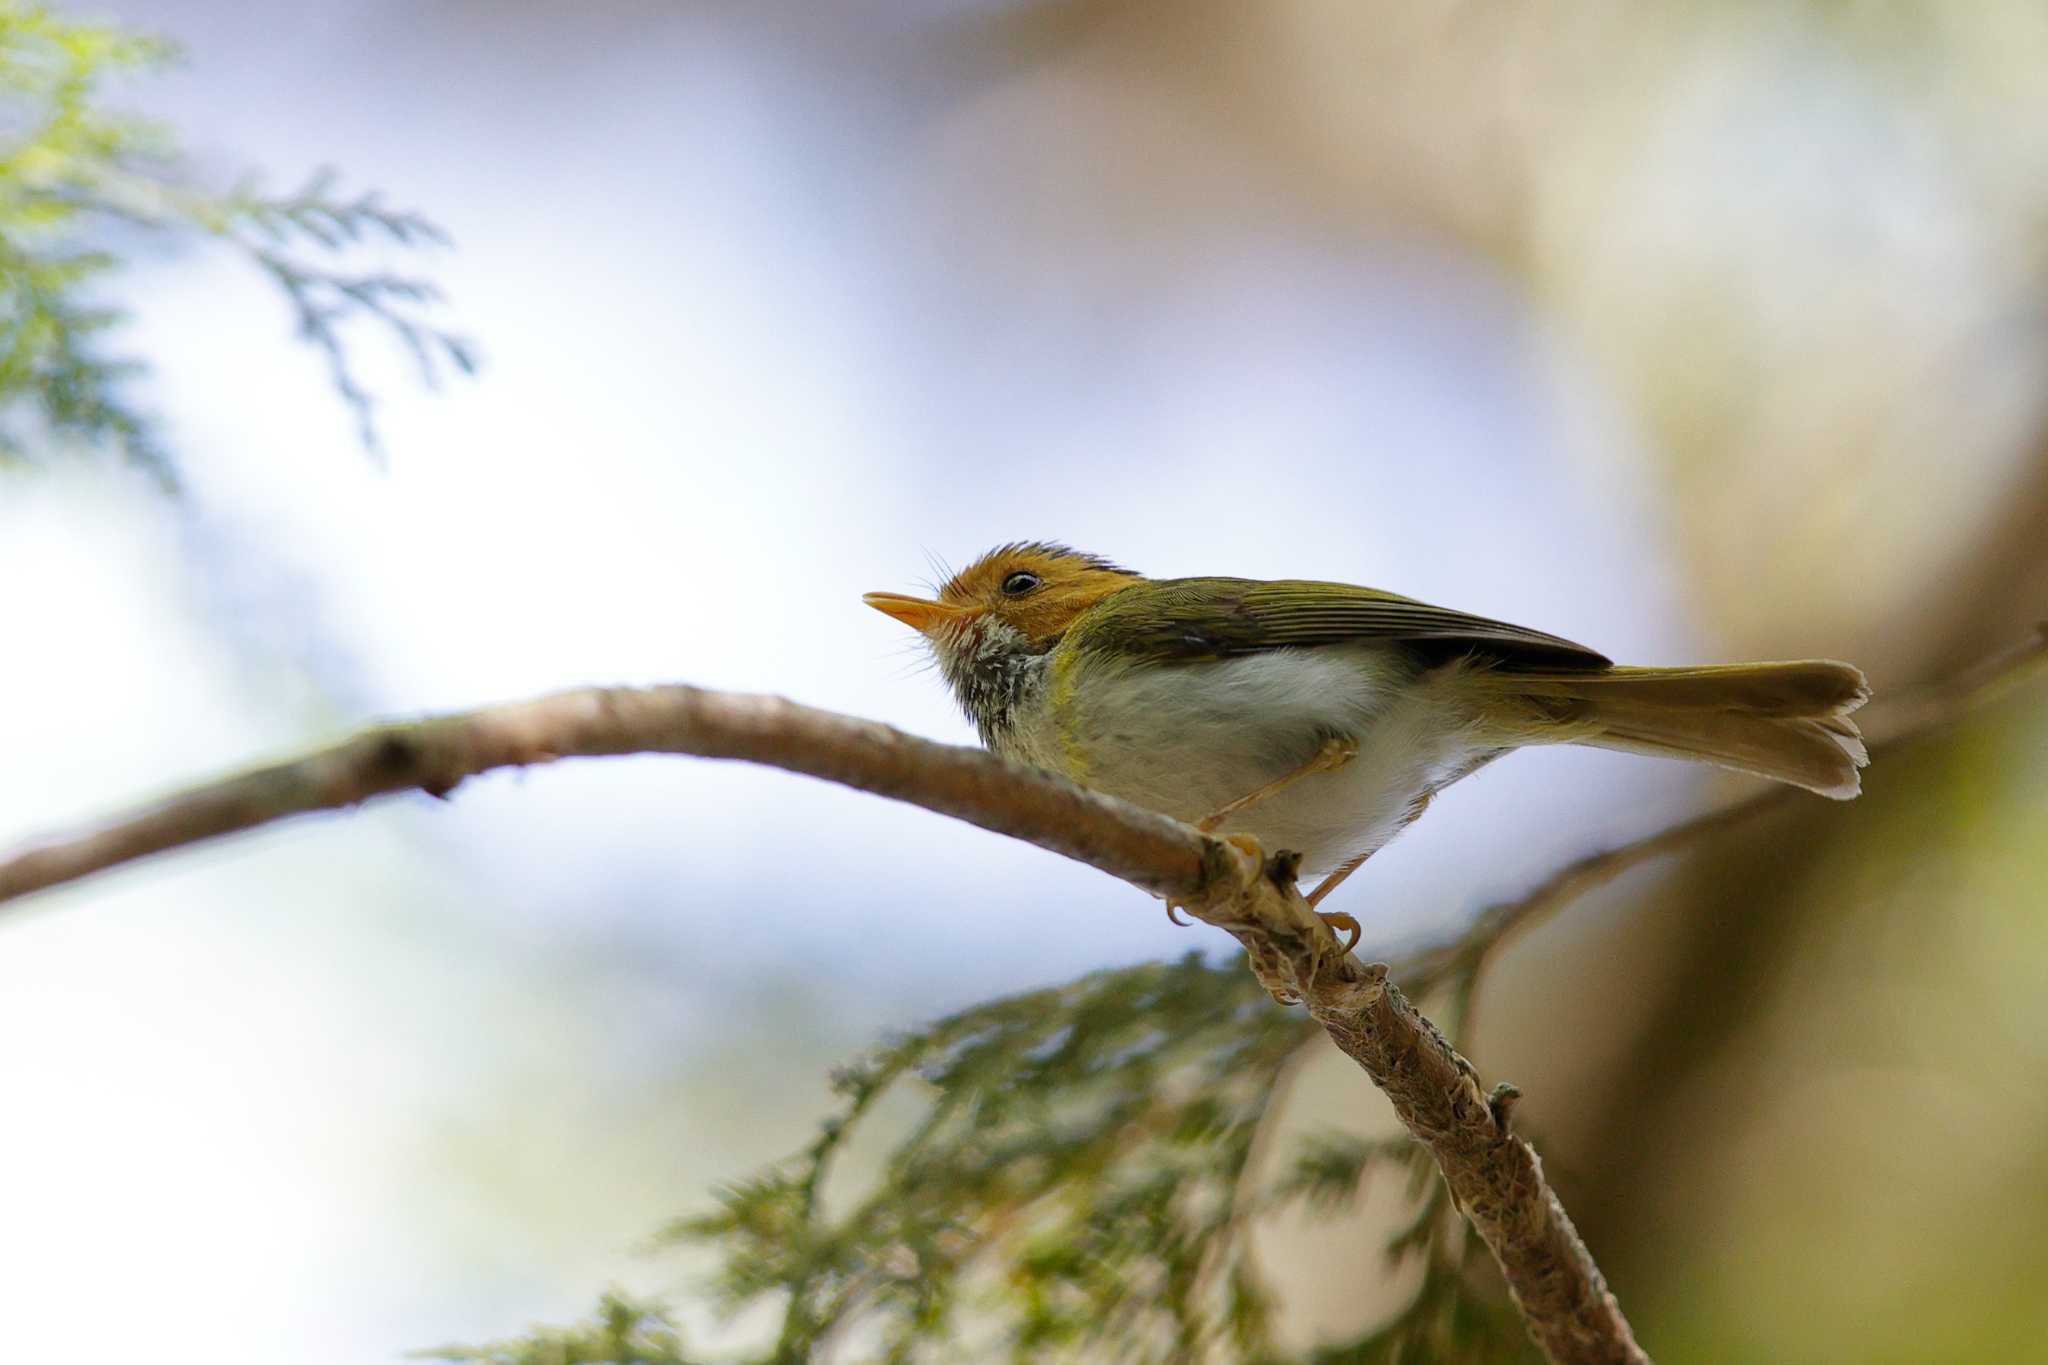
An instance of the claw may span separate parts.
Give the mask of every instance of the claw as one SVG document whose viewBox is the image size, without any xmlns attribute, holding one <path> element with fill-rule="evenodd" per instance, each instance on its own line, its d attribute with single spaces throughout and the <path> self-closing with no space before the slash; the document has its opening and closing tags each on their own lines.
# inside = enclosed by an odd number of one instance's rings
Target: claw
<svg viewBox="0 0 2048 1365">
<path fill-rule="evenodd" d="M 1170 922 L 1179 927 L 1192 927 L 1193 920 L 1180 918 L 1182 907 L 1179 903 L 1169 900 L 1166 904 L 1166 913 Z"/>
<path fill-rule="evenodd" d="M 1318 916 L 1337 934 L 1348 934 L 1348 938 L 1341 944 L 1340 955 L 1349 955 L 1362 937 L 1362 924 L 1353 916 L 1344 912 L 1318 912 Z"/>
</svg>

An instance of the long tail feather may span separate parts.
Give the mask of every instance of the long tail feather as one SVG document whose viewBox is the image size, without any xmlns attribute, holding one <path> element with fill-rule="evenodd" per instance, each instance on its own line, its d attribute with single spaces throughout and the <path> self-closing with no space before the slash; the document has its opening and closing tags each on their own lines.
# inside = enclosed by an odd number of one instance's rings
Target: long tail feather
<svg viewBox="0 0 2048 1365">
<path fill-rule="evenodd" d="M 1687 668 L 1618 668 L 1596 672 L 1496 670 L 1484 674 L 1485 685 L 1525 700 L 1549 722 L 1530 737 L 1552 738 L 1599 747 L 1703 761 L 1799 786 L 1835 799 L 1849 799 L 1860 793 L 1859 769 L 1868 763 L 1868 752 L 1850 715 L 1870 697 L 1861 671 L 1836 661 L 1813 660 Z"/>
</svg>

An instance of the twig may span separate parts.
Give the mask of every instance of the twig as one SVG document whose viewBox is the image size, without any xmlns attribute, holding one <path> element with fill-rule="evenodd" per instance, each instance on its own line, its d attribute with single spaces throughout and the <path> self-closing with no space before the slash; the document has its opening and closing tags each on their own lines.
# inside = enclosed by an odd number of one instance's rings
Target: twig
<svg viewBox="0 0 2048 1365">
<path fill-rule="evenodd" d="M 1429 1148 L 1459 1206 L 1493 1254 L 1536 1342 L 1553 1362 L 1646 1362 L 1625 1319 L 1526 1142 L 1507 1131 L 1508 1093 L 1483 1091 L 1473 1068 L 1387 978 L 1387 968 L 1341 953 L 1329 928 L 1298 894 L 1291 856 L 1267 857 L 1042 772 L 1012 766 L 981 750 L 936 744 L 873 723 L 783 701 L 676 686 L 578 689 L 524 702 L 375 728 L 302 757 L 207 784 L 74 835 L 31 846 L 0 863 L 0 903 L 137 860 L 285 818 L 415 789 L 441 798 L 475 774 L 573 757 L 659 752 L 760 762 L 916 804 L 1082 861 L 1169 900 L 1240 940 L 1258 977 L 1277 997 L 1297 999 L 1387 1095 L 1404 1124 Z M 1488 942 L 1643 861 L 1754 816 L 1781 798 L 1767 794 L 1567 866 L 1526 898 L 1489 910 L 1453 950 Z M 1957 717 L 2011 683 L 2045 656 L 2048 635 L 1958 685 L 1931 693 L 1903 723 L 1873 732 L 1893 742 Z"/>
<path fill-rule="evenodd" d="M 754 761 L 927 807 L 1090 864 L 1158 895 L 1200 887 L 1206 841 L 1170 819 L 1088 792 L 1049 774 L 1008 766 L 980 750 L 932 743 L 875 723 L 765 697 L 673 686 L 573 689 L 528 701 L 377 727 L 312 753 L 196 787 L 81 832 L 34 845 L 0 862 L 0 903 L 130 862 L 300 814 L 351 807 L 376 797 L 415 789 L 444 798 L 466 779 L 498 768 L 532 766 L 564 758 L 668 753 Z"/>
<path fill-rule="evenodd" d="M 643 689 L 583 689 L 526 702 L 374 729 L 308 755 L 197 788 L 76 835 L 29 848 L 0 864 L 0 901 L 15 898 L 141 858 L 298 814 L 338 808 L 413 788 L 444 797 L 466 778 L 497 768 L 542 763 L 566 757 L 662 752 L 761 762 L 917 804 L 1077 859 L 1173 901 L 1240 939 L 1269 990 L 1304 1000 L 1311 1014 L 1387 1094 L 1409 1129 L 1429 1145 L 1455 1196 L 1494 1253 L 1539 1345 L 1557 1362 L 1644 1361 L 1624 1319 L 1525 1142 L 1497 1129 L 1473 1070 L 1386 979 L 1386 969 L 1339 953 L 1335 938 L 1294 886 L 1291 858 L 1267 860 L 1156 814 L 1083 790 L 1053 775 L 1012 766 L 983 751 L 937 744 L 873 723 L 767 698 L 671 686 Z"/>
</svg>

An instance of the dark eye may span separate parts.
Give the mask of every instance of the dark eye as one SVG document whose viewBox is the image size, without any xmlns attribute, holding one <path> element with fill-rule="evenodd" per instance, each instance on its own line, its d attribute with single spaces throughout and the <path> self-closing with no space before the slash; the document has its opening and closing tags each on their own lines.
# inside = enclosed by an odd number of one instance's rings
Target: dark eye
<svg viewBox="0 0 2048 1365">
<path fill-rule="evenodd" d="M 1002 594 L 1013 596 L 1020 596 L 1030 592 L 1040 586 L 1042 580 L 1037 574 L 1027 571 L 1018 571 L 1010 574 L 1004 578 L 1000 586 Z"/>
</svg>

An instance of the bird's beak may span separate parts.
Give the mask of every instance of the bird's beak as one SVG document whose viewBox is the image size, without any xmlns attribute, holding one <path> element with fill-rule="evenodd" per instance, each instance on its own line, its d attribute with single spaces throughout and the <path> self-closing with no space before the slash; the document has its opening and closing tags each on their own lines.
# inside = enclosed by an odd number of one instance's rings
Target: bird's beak
<svg viewBox="0 0 2048 1365">
<path fill-rule="evenodd" d="M 863 602 L 927 635 L 942 625 L 968 615 L 967 609 L 940 602 L 885 592 L 871 592 L 863 595 Z"/>
</svg>

